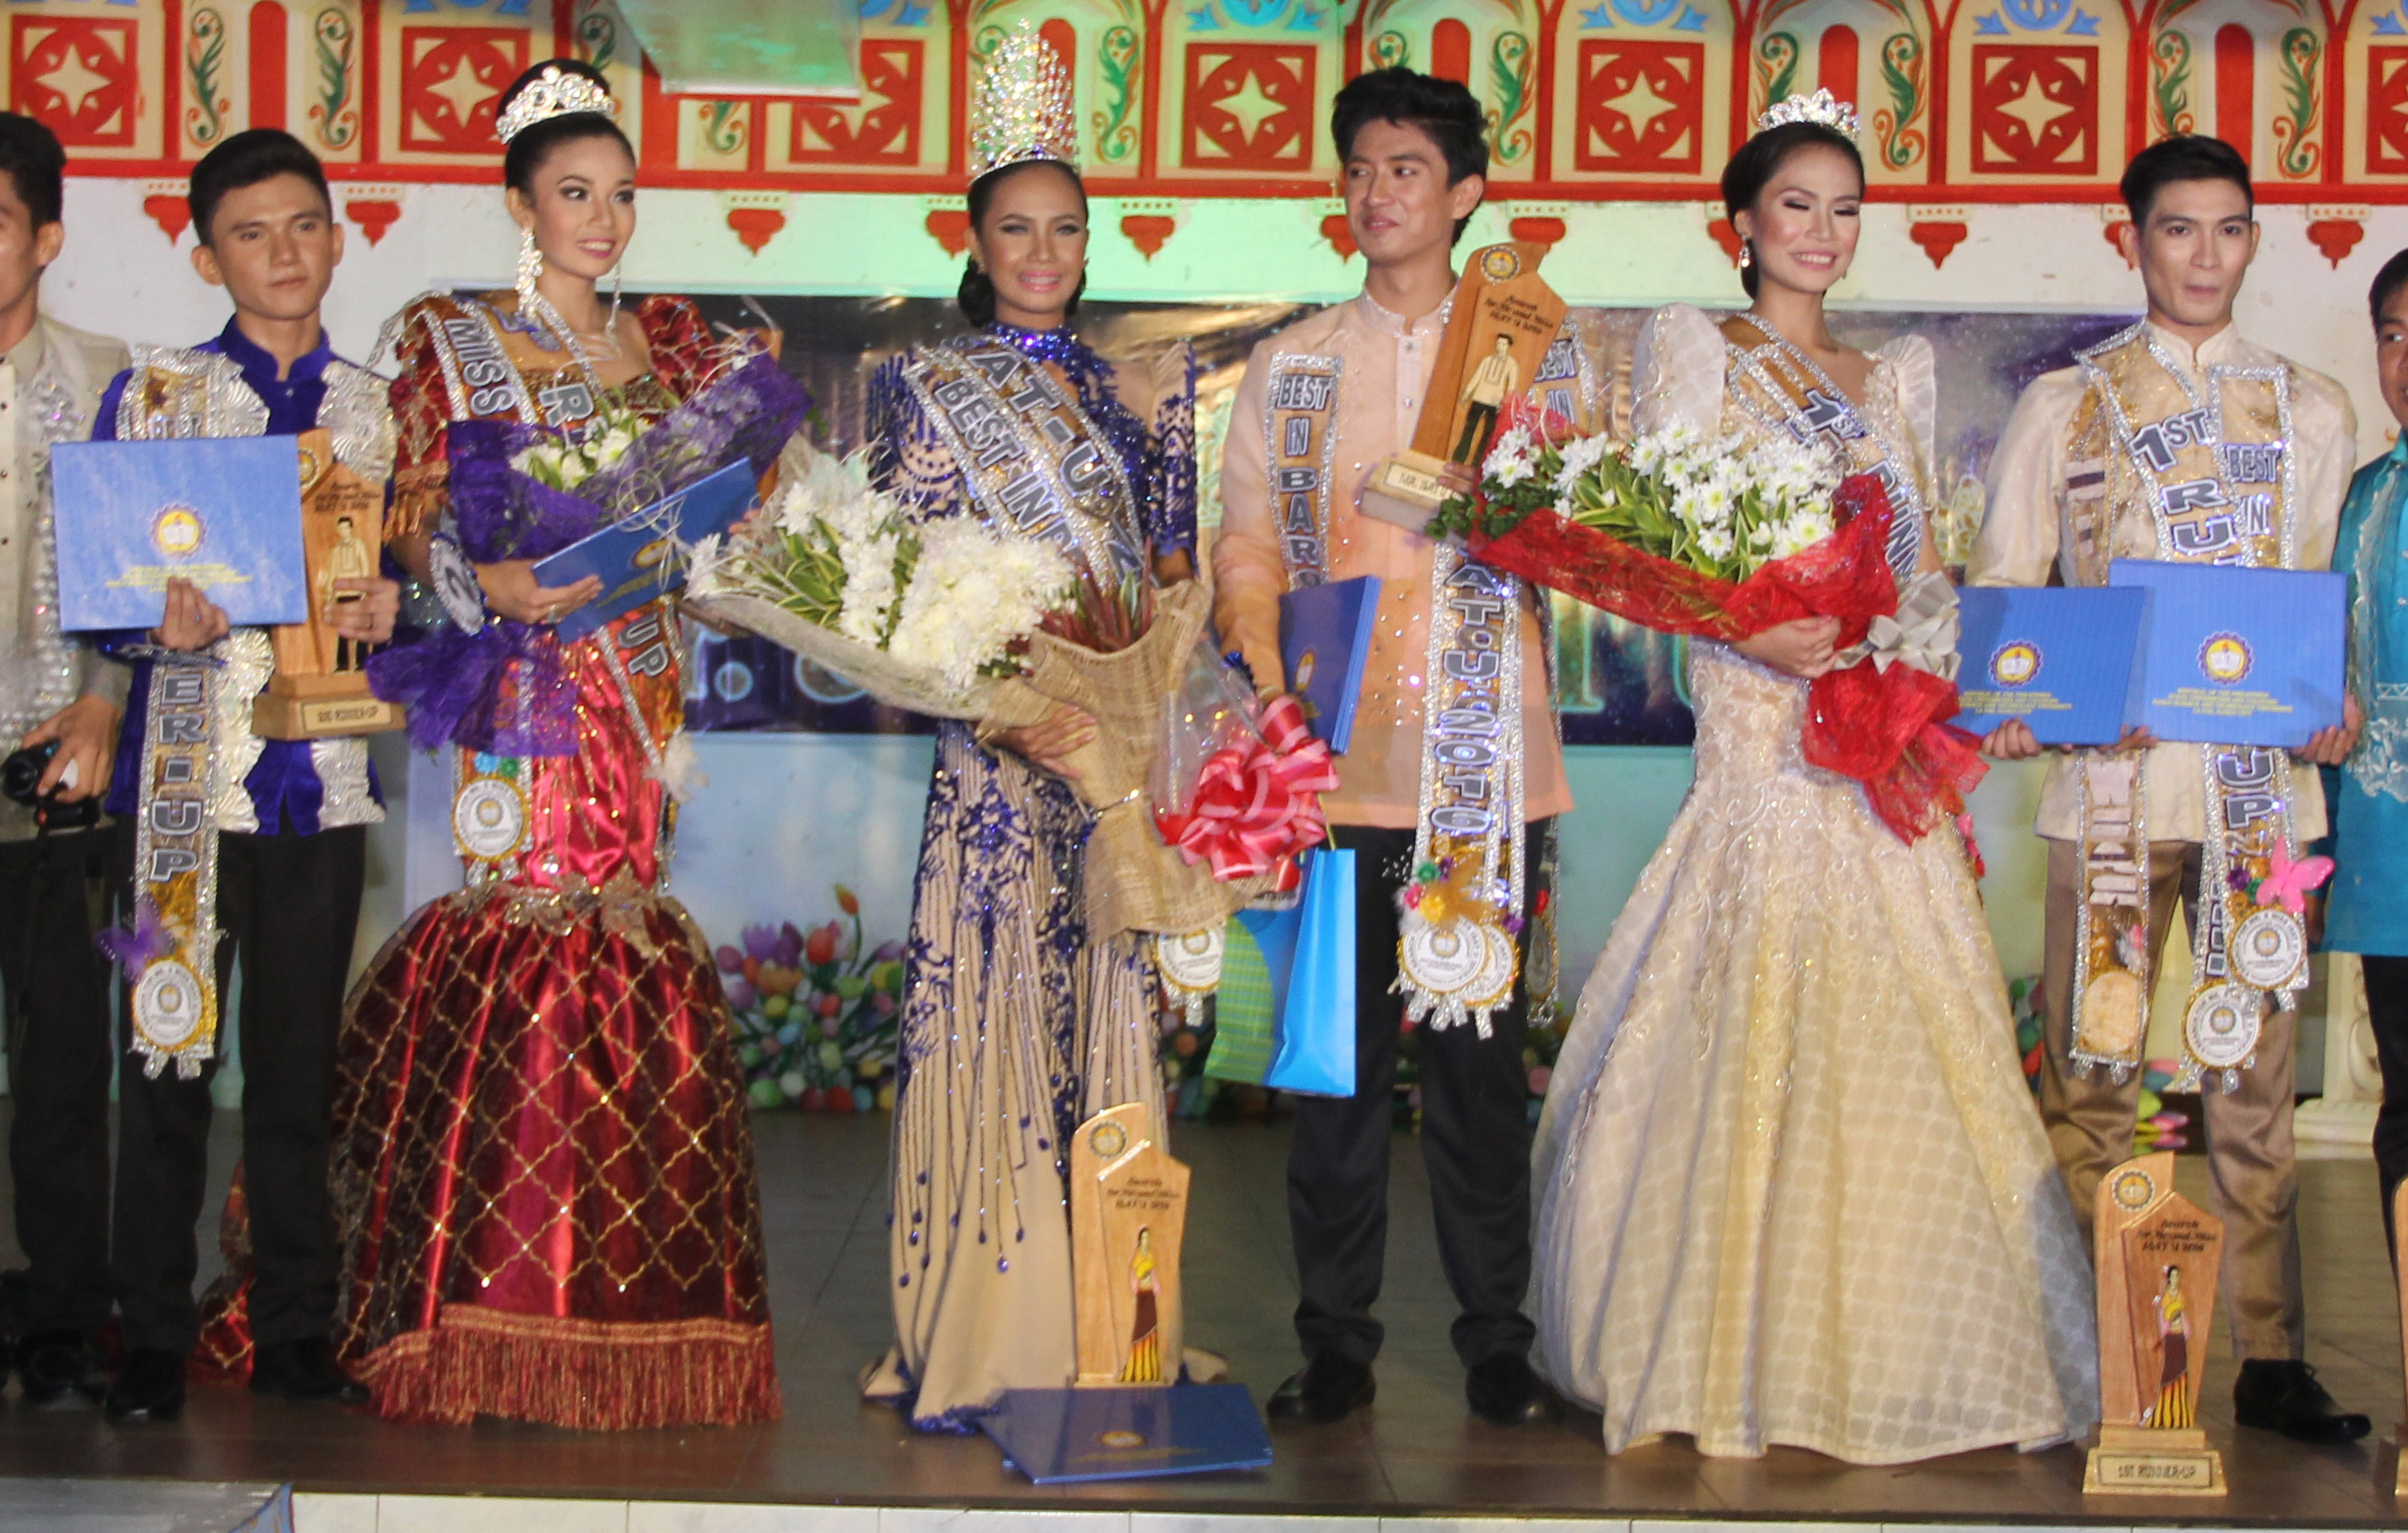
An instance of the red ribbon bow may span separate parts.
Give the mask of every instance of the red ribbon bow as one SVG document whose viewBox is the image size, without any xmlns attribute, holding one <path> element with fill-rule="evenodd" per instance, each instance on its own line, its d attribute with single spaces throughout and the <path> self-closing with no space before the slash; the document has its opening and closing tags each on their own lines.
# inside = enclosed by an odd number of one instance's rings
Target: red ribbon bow
<svg viewBox="0 0 2408 1533">
<path fill-rule="evenodd" d="M 1276 872 L 1281 889 L 1295 886 L 1294 857 L 1322 840 L 1326 831 L 1318 795 L 1340 786 L 1327 745 L 1312 736 L 1297 701 L 1283 695 L 1265 708 L 1256 726 L 1213 752 L 1201 766 L 1188 809 L 1178 813 L 1156 813 L 1157 828 L 1188 864 L 1209 863 L 1214 880 L 1226 882 Z"/>
</svg>

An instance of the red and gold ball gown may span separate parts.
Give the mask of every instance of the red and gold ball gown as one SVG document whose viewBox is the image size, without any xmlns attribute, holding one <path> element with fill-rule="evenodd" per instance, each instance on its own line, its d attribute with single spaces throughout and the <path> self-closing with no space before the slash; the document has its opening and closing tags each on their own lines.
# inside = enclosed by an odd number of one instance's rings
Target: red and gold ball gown
<svg viewBox="0 0 2408 1533">
<path fill-rule="evenodd" d="M 333 1172 L 345 1262 L 337 1345 L 387 1417 L 460 1423 L 482 1412 L 591 1430 L 774 1419 L 778 1411 L 752 1135 L 726 1004 L 703 937 L 664 885 L 676 805 L 664 787 L 683 750 L 677 619 L 661 599 L 567 644 L 549 627 L 494 620 L 379 657 L 374 684 L 411 706 L 413 736 L 455 756 L 454 827 L 469 884 L 417 910 L 377 957 L 351 996 L 339 1053 Z M 628 384 L 604 388 L 584 353 L 499 294 L 423 296 L 400 315 L 395 535 L 444 528 L 466 560 L 542 556 L 590 530 L 540 498 L 516 519 L 471 512 L 465 432 L 639 423 L 645 434 L 685 426 L 715 404 L 773 458 L 792 418 L 772 429 L 779 405 L 752 397 L 783 383 L 769 358 L 713 334 L 689 301 L 654 297 L 638 310 L 653 365 Z"/>
</svg>

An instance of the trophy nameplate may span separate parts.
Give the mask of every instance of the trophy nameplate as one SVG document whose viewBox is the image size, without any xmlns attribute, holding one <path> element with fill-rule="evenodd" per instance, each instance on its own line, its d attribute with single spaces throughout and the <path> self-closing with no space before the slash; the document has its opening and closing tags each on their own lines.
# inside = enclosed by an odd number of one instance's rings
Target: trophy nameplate
<svg viewBox="0 0 2408 1533">
<path fill-rule="evenodd" d="M 1102 1111 L 1080 1126 L 1071 1148 L 1070 1209 L 1073 1243 L 1074 1314 L 1080 1386 L 1166 1385 L 1179 1381 L 1183 1345 L 1181 1256 L 1190 1171 L 1154 1142 L 1151 1113 L 1143 1103 L 1129 1103 Z"/>
<path fill-rule="evenodd" d="M 2162 1152 L 2130 1160 L 2112 1170 L 2099 1186 L 2095 1213 L 2101 1422 L 2098 1444 L 2089 1451 L 2084 1494 L 2216 1496 L 2227 1494 L 2220 1457 L 2196 1422 L 2209 1341 L 2223 1236 L 2222 1223 L 2173 1190 L 2175 1156 Z"/>
<path fill-rule="evenodd" d="M 363 669 L 368 646 L 345 637 L 330 623 L 334 609 L 360 596 L 336 590 L 337 580 L 376 577 L 382 545 L 383 486 L 363 478 L 334 455 L 330 432 L 318 428 L 295 437 L 299 455 L 304 550 L 309 609 L 308 621 L 272 629 L 275 672 L 253 706 L 252 732 L 265 738 L 292 740 L 369 734 L 401 727 L 403 716 L 400 707 L 374 696 Z"/>
<path fill-rule="evenodd" d="M 1485 247 L 1472 253 L 1455 290 L 1411 447 L 1376 466 L 1360 494 L 1363 514 L 1420 532 L 1451 492 L 1440 476 L 1447 465 L 1458 465 L 1477 474 L 1498 430 L 1506 401 L 1529 391 L 1562 327 L 1567 305 L 1537 274 L 1545 245 L 1514 242 Z"/>
</svg>

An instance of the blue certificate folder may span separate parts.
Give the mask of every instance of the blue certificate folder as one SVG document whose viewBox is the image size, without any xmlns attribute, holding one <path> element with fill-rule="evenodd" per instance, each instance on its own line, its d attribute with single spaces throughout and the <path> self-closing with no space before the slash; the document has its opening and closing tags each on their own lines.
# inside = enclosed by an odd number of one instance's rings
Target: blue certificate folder
<svg viewBox="0 0 2408 1533">
<path fill-rule="evenodd" d="M 1382 589 L 1379 577 L 1368 576 L 1290 591 L 1281 598 L 1281 649 L 1291 693 L 1299 698 L 1312 731 L 1337 755 L 1347 752 Z"/>
<path fill-rule="evenodd" d="M 555 629 L 562 642 L 574 642 L 661 594 L 682 587 L 685 568 L 671 540 L 689 543 L 731 525 L 753 504 L 758 480 L 748 464 L 737 462 L 537 563 L 534 573 L 541 586 L 564 588 L 592 574 L 602 579 L 602 595 L 559 620 Z"/>
<path fill-rule="evenodd" d="M 167 580 L 180 577 L 195 585 L 238 626 L 305 622 L 309 617 L 296 438 L 288 436 L 221 439 L 58 443 L 51 453 L 62 626 L 66 630 L 148 629 L 161 621 Z"/>
<path fill-rule="evenodd" d="M 1959 592 L 1960 616 L 1958 692 L 1962 712 L 1951 722 L 1979 737 L 2020 718 L 2043 745 L 2111 744 L 2140 719 L 2143 699 L 2141 652 L 2147 632 L 2152 595 L 2145 589 L 1968 587 Z"/>
<path fill-rule="evenodd" d="M 1001 1447 L 1008 1463 L 1039 1485 L 1264 1468 L 1272 1462 L 1272 1448 L 1260 1416 L 1242 1383 L 1006 1390 L 996 1411 L 978 1418 L 981 1428 Z"/>
<path fill-rule="evenodd" d="M 2163 740 L 2297 748 L 2317 730 L 2342 724 L 2344 681 L 2345 577 L 2338 573 L 2120 560 L 2110 566 L 2110 586 L 2146 587 L 2153 595 L 2145 652 L 2143 723 Z"/>
</svg>

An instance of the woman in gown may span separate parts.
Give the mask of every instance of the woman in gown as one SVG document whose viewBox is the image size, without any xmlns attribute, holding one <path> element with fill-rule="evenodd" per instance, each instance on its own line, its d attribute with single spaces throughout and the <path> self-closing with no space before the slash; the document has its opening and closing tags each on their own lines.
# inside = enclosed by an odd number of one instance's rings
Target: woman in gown
<svg viewBox="0 0 2408 1533">
<path fill-rule="evenodd" d="M 1780 1442 L 1861 1463 L 1900 1462 L 2000 1443 L 2038 1444 L 2080 1433 L 2097 1415 L 2091 1287 L 2077 1230 L 2017 1058 L 2007 998 L 1962 844 L 1944 829 L 1906 845 L 1873 816 L 1860 784 L 1804 764 L 1799 742 L 1808 680 L 1831 665 L 1835 622 L 1787 623 L 1738 646 L 1693 641 L 1688 667 L 1697 724 L 1694 787 L 1613 928 L 1570 1027 L 1533 1151 L 1539 1217 L 1533 1297 L 1541 1359 L 1556 1386 L 1602 1413 L 1607 1450 L 1677 1432 L 1712 1455 L 1753 1456 Z M 1723 177 L 1755 307 L 1720 323 L 1682 306 L 1648 320 L 1634 366 L 1636 427 L 1688 423 L 1709 434 L 1781 432 L 1806 403 L 1846 413 L 1816 437 L 1855 470 L 1887 474 L 1901 523 L 1890 554 L 1900 580 L 1937 566 L 1922 514 L 1928 496 L 1935 394 L 1929 345 L 1907 336 L 1868 357 L 1831 339 L 1821 301 L 1854 255 L 1863 179 L 1851 115 L 1828 110 L 1758 133 Z"/>
<path fill-rule="evenodd" d="M 893 1152 L 890 1248 L 895 1344 L 864 1376 L 865 1397 L 897 1403 L 920 1430 L 967 1432 L 1005 1388 L 1065 1386 L 1077 1374 L 1067 1188 L 1069 1135 L 1105 1108 L 1141 1100 L 1163 1126 L 1150 938 L 1132 932 L 1092 941 L 1083 928 L 1082 849 L 1094 818 L 1064 777 L 1063 756 L 1093 736 L 1094 722 L 1066 706 L 1044 724 L 1016 732 L 939 724 L 904 981 Z M 1051 106 L 1047 49 L 1035 37 L 1012 37 L 986 72 L 973 130 L 980 170 L 968 192 L 971 257 L 959 297 L 972 332 L 893 359 L 874 378 L 867 423 L 874 479 L 920 517 L 968 515 L 1048 533 L 1106 582 L 1184 575 L 1194 541 L 1193 359 L 1182 343 L 1144 369 L 1109 365 L 1068 328 L 1082 279 L 1088 221 L 1066 92 Z M 1028 412 L 1019 436 L 1067 471 L 1037 504 L 1006 505 L 998 485 L 1025 482 L 1011 466 L 983 475 L 955 453 L 963 423 Z M 1035 136 L 997 135 L 989 103 L 1004 83 L 1048 104 Z M 1070 425 L 1064 440 L 1029 428 L 1041 419 Z"/>
<path fill-rule="evenodd" d="M 397 317 L 395 547 L 440 590 L 452 626 L 370 663 L 373 685 L 408 706 L 418 743 L 454 751 L 454 831 L 468 885 L 415 911 L 354 989 L 339 1054 L 334 1169 L 345 1265 L 340 1348 L 386 1416 L 452 1423 L 486 1413 L 589 1429 L 773 1419 L 778 1413 L 752 1139 L 725 1002 L 702 938 L 665 884 L 682 738 L 677 617 L 664 598 L 568 642 L 551 624 L 596 594 L 598 581 L 544 589 L 530 563 L 595 529 L 587 504 L 494 502 L 497 456 L 536 424 L 634 441 L 626 466 L 660 462 L 670 486 L 740 458 L 759 471 L 774 458 L 804 402 L 755 346 L 715 335 L 688 300 L 655 296 L 625 313 L 595 291 L 634 232 L 634 162 L 598 74 L 557 60 L 530 71 L 500 102 L 510 209 L 526 233 L 518 292 L 423 295 Z"/>
</svg>

